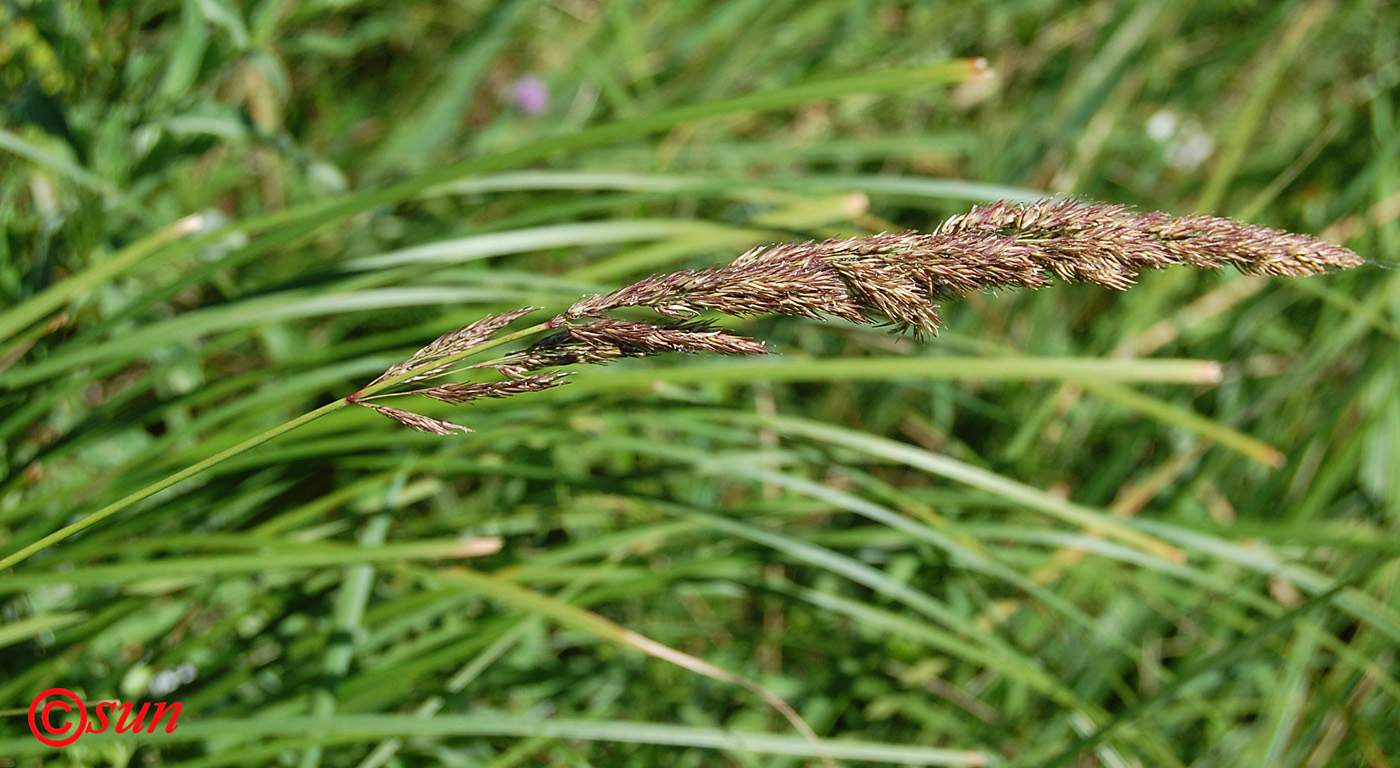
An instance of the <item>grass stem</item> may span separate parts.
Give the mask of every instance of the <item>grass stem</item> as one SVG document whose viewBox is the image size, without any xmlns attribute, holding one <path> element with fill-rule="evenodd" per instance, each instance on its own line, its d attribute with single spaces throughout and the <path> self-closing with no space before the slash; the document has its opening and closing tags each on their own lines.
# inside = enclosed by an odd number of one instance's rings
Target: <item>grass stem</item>
<svg viewBox="0 0 1400 768">
<path fill-rule="evenodd" d="M 339 399 L 308 412 L 206 458 L 122 498 L 0 559 L 0 570 L 19 564 L 41 551 L 110 517 L 160 492 L 262 444 L 410 378 L 425 368 L 449 364 L 486 350 L 547 329 L 547 324 L 540 323 L 513 333 L 507 334 L 446 357 L 429 365 L 416 368 L 368 386 L 348 397 Z"/>
</svg>

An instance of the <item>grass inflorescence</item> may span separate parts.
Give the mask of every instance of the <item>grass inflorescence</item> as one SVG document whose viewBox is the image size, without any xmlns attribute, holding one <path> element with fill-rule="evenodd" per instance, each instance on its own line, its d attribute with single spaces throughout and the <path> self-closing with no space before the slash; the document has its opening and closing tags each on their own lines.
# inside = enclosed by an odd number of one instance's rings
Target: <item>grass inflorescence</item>
<svg viewBox="0 0 1400 768">
<path fill-rule="evenodd" d="M 1348 248 L 1311 237 L 1210 216 L 1177 216 L 1076 200 L 1048 200 L 1034 204 L 990 203 L 950 219 L 931 233 L 906 232 L 757 247 L 723 266 L 651 276 L 604 295 L 583 297 L 544 325 L 556 330 L 517 352 L 473 367 L 496 369 L 506 380 L 450 384 L 375 395 L 416 394 L 452 404 L 537 392 L 567 383 L 564 372 L 540 373 L 541 369 L 671 353 L 769 354 L 763 343 L 690 318 L 707 311 L 731 316 L 784 315 L 890 326 L 895 332 L 935 333 L 941 325 L 937 302 L 974 292 L 1013 287 L 1044 288 L 1056 279 L 1124 290 L 1144 271 L 1180 265 L 1208 269 L 1230 266 L 1246 273 L 1296 277 L 1359 266 L 1363 261 Z M 361 392 L 390 381 L 412 383 L 452 372 L 452 362 L 471 353 L 533 308 L 523 308 L 487 317 L 443 335 L 379 377 Z M 354 400 L 412 429 L 443 435 L 471 429 L 454 423 L 370 402 L 357 392 Z M 613 319 L 605 315 L 628 308 L 646 308 L 671 319 L 665 322 Z"/>
</svg>

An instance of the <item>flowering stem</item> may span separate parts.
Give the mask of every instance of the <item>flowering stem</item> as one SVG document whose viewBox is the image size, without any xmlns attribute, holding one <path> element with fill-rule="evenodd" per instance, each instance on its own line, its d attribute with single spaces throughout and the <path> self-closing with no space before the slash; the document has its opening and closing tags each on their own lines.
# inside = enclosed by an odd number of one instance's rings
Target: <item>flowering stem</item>
<svg viewBox="0 0 1400 768">
<path fill-rule="evenodd" d="M 569 330 L 534 345 L 501 370 L 514 385 L 471 391 L 471 385 L 451 385 L 423 390 L 428 396 L 453 403 L 484 396 L 500 397 L 553 387 L 562 380 L 532 371 L 577 363 L 598 363 L 618 357 L 701 351 L 743 355 L 766 354 L 762 343 L 684 320 L 710 310 L 733 316 L 783 314 L 819 319 L 837 316 L 858 323 L 888 322 L 897 329 L 932 334 L 941 324 L 935 300 L 998 287 L 1044 287 L 1057 279 L 1125 290 L 1140 272 L 1179 264 L 1215 269 L 1232 265 L 1243 271 L 1284 276 L 1301 276 L 1361 265 L 1361 258 L 1344 247 L 1313 238 L 1209 216 L 1172 217 L 1167 214 L 1072 200 L 1048 200 L 1022 207 L 1003 202 L 979 206 L 945 222 L 933 233 L 884 234 L 815 243 L 789 243 L 754 249 L 725 266 L 652 276 L 608 294 L 583 297 L 555 319 L 494 338 L 484 339 L 535 309 L 527 307 L 487 318 L 443 336 L 362 389 L 225 450 L 111 504 L 0 560 L 0 569 L 19 563 L 45 548 L 214 465 L 347 405 L 364 405 L 408 427 L 443 435 L 467 427 L 367 401 L 395 385 L 444 375 L 461 359 L 530 335 L 567 326 Z M 660 325 L 610 319 L 607 313 L 626 307 L 649 307 L 676 322 Z M 0 337 L 36 318 L 0 312 Z"/>
<path fill-rule="evenodd" d="M 418 368 L 369 386 L 347 397 L 339 399 L 308 412 L 206 458 L 122 498 L 0 559 L 0 570 L 17 565 L 35 554 L 116 514 L 158 493 L 238 455 L 414 376 L 422 368 Z M 507 334 L 438 360 L 426 367 L 434 367 L 460 360 L 477 353 L 547 329 L 547 323 L 541 323 L 514 333 Z"/>
</svg>

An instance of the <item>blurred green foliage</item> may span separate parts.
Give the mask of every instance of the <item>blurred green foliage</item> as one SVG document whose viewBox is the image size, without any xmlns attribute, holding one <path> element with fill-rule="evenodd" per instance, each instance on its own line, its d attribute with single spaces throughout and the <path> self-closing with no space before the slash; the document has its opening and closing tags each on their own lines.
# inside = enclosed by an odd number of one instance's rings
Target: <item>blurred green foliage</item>
<svg viewBox="0 0 1400 768">
<path fill-rule="evenodd" d="M 0 575 L 1 764 L 126 764 L 768 766 L 815 764 L 823 750 L 843 763 L 1208 766 L 1393 765 L 1400 694 L 1400 488 L 1400 12 L 1383 0 L 919 3 L 876 0 L 605 0 L 1 2 L 0 29 L 0 551 L 7 553 L 131 491 L 356 388 L 431 338 L 489 312 L 530 303 L 550 309 L 655 271 L 723 262 L 756 243 L 933 225 L 979 200 L 1071 194 L 1177 212 L 1208 211 L 1342 240 L 1373 263 L 1351 273 L 1293 282 L 1175 271 L 1151 275 L 1124 295 L 1078 285 L 947 305 L 948 331 L 923 344 L 841 324 L 761 319 L 740 324 L 785 354 L 758 366 L 672 358 L 581 371 L 574 387 L 448 413 L 477 434 L 436 439 L 348 409 L 229 462 Z M 23 715 L 35 693 L 56 685 L 99 699 L 182 701 L 185 715 L 174 737 L 133 742 L 93 735 L 57 754 L 30 736 Z M 783 698 L 830 745 L 814 748 L 753 687 Z M 550 98 L 541 115 L 511 100 L 519 78 L 541 78 Z M 1207 360 L 1224 365 L 1223 383 L 1181 383 Z M 205 229 L 178 241 L 165 228 L 195 213 Z M 754 682 L 696 673 L 700 660 Z M 687 656 L 664 657 L 622 627 Z"/>
</svg>

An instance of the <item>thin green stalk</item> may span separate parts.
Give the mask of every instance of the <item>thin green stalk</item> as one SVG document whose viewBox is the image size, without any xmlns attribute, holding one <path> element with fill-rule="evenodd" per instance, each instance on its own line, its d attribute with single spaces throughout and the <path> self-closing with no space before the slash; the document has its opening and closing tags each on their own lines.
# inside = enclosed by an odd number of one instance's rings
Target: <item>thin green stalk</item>
<svg viewBox="0 0 1400 768">
<path fill-rule="evenodd" d="M 547 329 L 548 323 L 540 323 L 525 329 L 496 338 L 368 386 L 345 398 L 338 399 L 286 422 L 204 459 L 122 498 L 24 547 L 0 560 L 0 570 L 17 565 L 35 554 L 120 512 L 166 489 L 262 444 L 410 378 L 426 369 L 453 363 L 486 350 Z"/>
<path fill-rule="evenodd" d="M 176 484 L 192 477 L 222 462 L 348 405 L 346 399 L 339 399 L 284 423 L 213 455 L 128 495 L 24 547 L 0 560 L 0 570 L 11 567 L 72 535 L 80 532 L 111 516 Z"/>
</svg>

